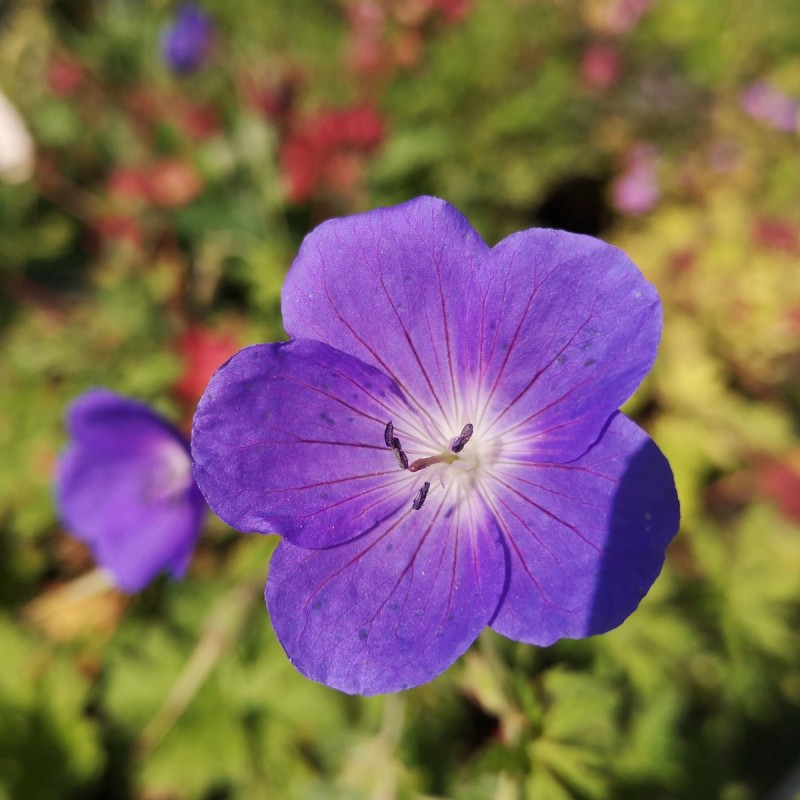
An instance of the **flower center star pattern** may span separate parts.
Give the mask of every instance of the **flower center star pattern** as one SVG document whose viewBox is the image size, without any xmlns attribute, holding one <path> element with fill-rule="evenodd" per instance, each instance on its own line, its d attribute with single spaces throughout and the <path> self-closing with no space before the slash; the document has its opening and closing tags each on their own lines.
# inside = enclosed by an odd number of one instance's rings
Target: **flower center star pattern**
<svg viewBox="0 0 800 800">
<path fill-rule="evenodd" d="M 246 347 L 216 373 L 197 408 L 192 445 L 196 479 L 213 510 L 234 528 L 283 536 L 272 560 L 265 596 L 276 632 L 291 661 L 306 676 L 347 692 L 369 694 L 405 689 L 431 679 L 455 662 L 486 625 L 512 639 L 538 645 L 600 633 L 617 626 L 632 612 L 657 576 L 680 516 L 670 467 L 649 436 L 617 410 L 653 365 L 661 331 L 661 306 L 655 290 L 621 251 L 593 238 L 544 229 L 522 231 L 489 248 L 456 209 L 441 200 L 423 197 L 401 205 L 327 222 L 307 236 L 283 286 L 282 309 L 289 342 Z"/>
</svg>

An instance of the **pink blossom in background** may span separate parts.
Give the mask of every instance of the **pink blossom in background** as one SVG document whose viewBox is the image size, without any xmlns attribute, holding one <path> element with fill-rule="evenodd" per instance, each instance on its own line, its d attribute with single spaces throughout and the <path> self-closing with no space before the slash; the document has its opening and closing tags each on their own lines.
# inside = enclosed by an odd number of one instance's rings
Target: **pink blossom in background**
<svg viewBox="0 0 800 800">
<path fill-rule="evenodd" d="M 173 388 L 174 394 L 181 400 L 194 407 L 201 396 L 215 371 L 241 348 L 237 338 L 231 332 L 222 332 L 200 325 L 193 325 L 175 342 L 175 351 L 183 365 L 183 370 Z"/>
<path fill-rule="evenodd" d="M 179 158 L 167 158 L 159 161 L 148 170 L 145 178 L 148 199 L 152 205 L 163 208 L 177 208 L 185 206 L 193 200 L 202 192 L 204 185 L 202 178 L 195 168 L 188 162 Z"/>
<path fill-rule="evenodd" d="M 59 97 L 71 97 L 83 85 L 85 77 L 85 71 L 82 65 L 75 59 L 66 55 L 58 55 L 51 60 L 47 67 L 46 74 L 47 86 L 52 93 Z"/>
<path fill-rule="evenodd" d="M 323 110 L 311 117 L 298 123 L 283 142 L 280 152 L 281 167 L 288 196 L 292 202 L 301 203 L 310 199 L 318 190 L 327 188 L 339 191 L 349 189 L 360 177 L 362 158 L 377 149 L 385 135 L 385 123 L 379 112 L 368 106 L 355 106 L 348 108 Z"/>
<path fill-rule="evenodd" d="M 612 204 L 621 213 L 632 216 L 644 215 L 654 208 L 662 195 L 656 167 L 656 151 L 651 145 L 639 144 L 627 154 L 625 171 L 614 182 L 612 188 Z"/>
<path fill-rule="evenodd" d="M 789 220 L 771 218 L 760 216 L 755 219 L 751 230 L 753 242 L 759 246 L 768 249 L 776 250 L 791 254 L 797 254 L 800 250 L 800 235 L 795 225 Z"/>
<path fill-rule="evenodd" d="M 725 174 L 734 170 L 737 166 L 740 160 L 740 147 L 734 140 L 723 140 L 714 143 L 711 147 L 709 153 L 709 164 L 712 169 L 718 173 Z"/>
<path fill-rule="evenodd" d="M 431 5 L 435 8 L 439 10 L 446 21 L 452 23 L 456 23 L 461 21 L 472 11 L 473 0 L 432 0 Z"/>
<path fill-rule="evenodd" d="M 584 52 L 581 62 L 581 76 L 583 84 L 588 88 L 603 91 L 613 85 L 620 77 L 622 70 L 622 62 L 619 49 L 612 43 L 596 42 L 589 45 Z"/>
<path fill-rule="evenodd" d="M 105 185 L 107 195 L 121 204 L 132 204 L 145 201 L 147 195 L 146 176 L 140 168 L 121 166 L 113 169 L 107 177 Z"/>
<path fill-rule="evenodd" d="M 797 132 L 800 128 L 800 99 L 792 97 L 784 93 L 766 81 L 757 81 L 748 85 L 742 92 L 740 96 L 740 104 L 745 113 L 751 117 L 767 124 L 774 129 L 786 132 Z"/>
<path fill-rule="evenodd" d="M 349 45 L 348 62 L 351 68 L 357 73 L 372 74 L 383 72 L 389 64 L 389 54 L 385 39 L 386 31 L 386 12 L 382 4 L 376 0 L 360 0 L 347 7 L 347 11 L 351 40 Z"/>
<path fill-rule="evenodd" d="M 636 25 L 653 4 L 653 0 L 612 0 L 606 8 L 606 20 L 607 30 L 611 33 L 626 33 Z"/>
</svg>

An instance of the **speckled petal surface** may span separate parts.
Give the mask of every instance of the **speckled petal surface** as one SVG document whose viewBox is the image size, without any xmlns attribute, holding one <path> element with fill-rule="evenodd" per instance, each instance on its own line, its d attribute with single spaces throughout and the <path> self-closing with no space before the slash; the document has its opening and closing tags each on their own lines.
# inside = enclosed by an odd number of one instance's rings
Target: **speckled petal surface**
<svg viewBox="0 0 800 800">
<path fill-rule="evenodd" d="M 469 646 L 489 620 L 501 595 L 505 574 L 505 552 L 485 510 L 478 504 L 458 508 L 451 515 L 442 494 L 432 496 L 418 512 L 408 505 L 366 535 L 341 546 L 320 550 L 306 550 L 282 541 L 273 556 L 265 595 L 277 636 L 297 669 L 308 677 L 349 693 L 372 694 L 397 691 L 428 681 L 452 664 Z"/>
<path fill-rule="evenodd" d="M 582 454 L 594 442 L 610 416 L 632 394 L 654 362 L 662 327 L 661 305 L 657 293 L 623 252 L 595 238 L 545 229 L 534 229 L 509 236 L 492 250 L 492 266 L 481 315 L 480 380 L 492 409 L 483 421 L 492 436 L 525 437 L 538 461 L 568 461 Z"/>
<path fill-rule="evenodd" d="M 390 379 L 357 359 L 316 341 L 298 340 L 288 343 L 252 346 L 240 352 L 216 373 L 199 405 L 194 421 L 193 452 L 196 479 L 215 513 L 238 530 L 280 534 L 301 547 L 327 547 L 360 536 L 398 508 L 409 505 L 413 496 L 410 475 L 402 470 L 384 440 L 385 425 L 404 408 L 404 398 Z"/>
<path fill-rule="evenodd" d="M 282 309 L 285 328 L 291 336 L 312 338 L 327 343 L 379 368 L 399 385 L 416 407 L 446 418 L 453 416 L 453 426 L 463 391 L 462 380 L 471 372 L 478 345 L 481 277 L 489 265 L 489 248 L 455 208 L 443 201 L 427 196 L 396 206 L 325 222 L 307 236 L 283 286 Z"/>
</svg>

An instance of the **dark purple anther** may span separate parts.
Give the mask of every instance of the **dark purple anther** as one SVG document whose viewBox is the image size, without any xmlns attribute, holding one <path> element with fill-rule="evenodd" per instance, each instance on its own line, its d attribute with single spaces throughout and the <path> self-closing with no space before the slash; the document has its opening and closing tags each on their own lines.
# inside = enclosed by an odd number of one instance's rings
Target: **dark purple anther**
<svg viewBox="0 0 800 800">
<path fill-rule="evenodd" d="M 461 452 L 472 436 L 474 428 L 472 424 L 468 423 L 462 430 L 460 434 L 451 445 L 450 449 L 453 453 L 457 453 Z"/>
<path fill-rule="evenodd" d="M 390 448 L 393 447 L 394 435 L 393 422 L 389 421 L 386 426 L 384 436 L 386 446 Z M 398 443 L 399 446 L 399 440 Z"/>
<path fill-rule="evenodd" d="M 430 488 L 430 483 L 425 481 L 416 496 L 412 504 L 413 510 L 420 510 L 424 503 Z"/>
<path fill-rule="evenodd" d="M 391 444 L 392 451 L 402 470 L 408 469 L 409 463 L 408 458 L 402 449 L 398 438 L 394 437 Z"/>
</svg>

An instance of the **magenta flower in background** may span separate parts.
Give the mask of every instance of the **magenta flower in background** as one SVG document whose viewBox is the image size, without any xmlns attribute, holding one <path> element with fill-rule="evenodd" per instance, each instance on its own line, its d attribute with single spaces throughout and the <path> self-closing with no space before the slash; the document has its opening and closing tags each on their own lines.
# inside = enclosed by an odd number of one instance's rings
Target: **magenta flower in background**
<svg viewBox="0 0 800 800">
<path fill-rule="evenodd" d="M 657 161 L 655 148 L 647 144 L 638 144 L 627 154 L 624 172 L 616 178 L 612 186 L 612 204 L 621 213 L 633 216 L 641 216 L 652 210 L 661 199 L 661 188 L 657 172 Z"/>
<path fill-rule="evenodd" d="M 170 68 L 179 73 L 187 73 L 199 69 L 205 62 L 212 46 L 215 30 L 215 26 L 209 15 L 196 5 L 189 3 L 181 6 L 175 18 L 165 30 L 162 37 L 162 52 L 164 60 Z"/>
<path fill-rule="evenodd" d="M 238 530 L 282 534 L 271 567 L 265 595 L 276 633 L 291 660 L 304 675 L 346 692 L 369 694 L 405 689 L 430 680 L 457 660 L 486 625 L 514 640 L 538 645 L 604 632 L 620 624 L 633 611 L 661 570 L 665 547 L 678 529 L 679 509 L 670 468 L 657 446 L 618 410 L 653 364 L 661 330 L 661 306 L 655 290 L 621 251 L 590 237 L 543 229 L 523 231 L 489 248 L 453 206 L 425 196 L 404 204 L 327 222 L 307 236 L 284 284 L 281 311 L 291 342 L 251 346 L 239 352 L 212 378 L 195 416 L 192 445 L 196 478 L 212 509 Z"/>
<path fill-rule="evenodd" d="M 69 408 L 67 425 L 71 440 L 59 460 L 56 479 L 57 502 L 63 522 L 69 531 L 89 546 L 97 563 L 112 574 L 118 587 L 127 593 L 139 591 L 161 572 L 168 570 L 174 579 L 181 577 L 188 567 L 206 510 L 206 504 L 193 479 L 188 443 L 175 428 L 143 404 L 103 389 L 92 389 L 77 398 Z"/>
<path fill-rule="evenodd" d="M 587 47 L 582 56 L 580 68 L 582 81 L 586 87 L 600 91 L 604 91 L 617 82 L 622 72 L 622 61 L 619 49 L 614 43 L 594 42 Z"/>
<path fill-rule="evenodd" d="M 777 130 L 788 132 L 795 132 L 800 130 L 800 100 L 789 96 L 779 90 L 766 81 L 757 81 L 748 85 L 742 92 L 740 98 L 741 107 L 748 116 L 766 123 Z"/>
</svg>

